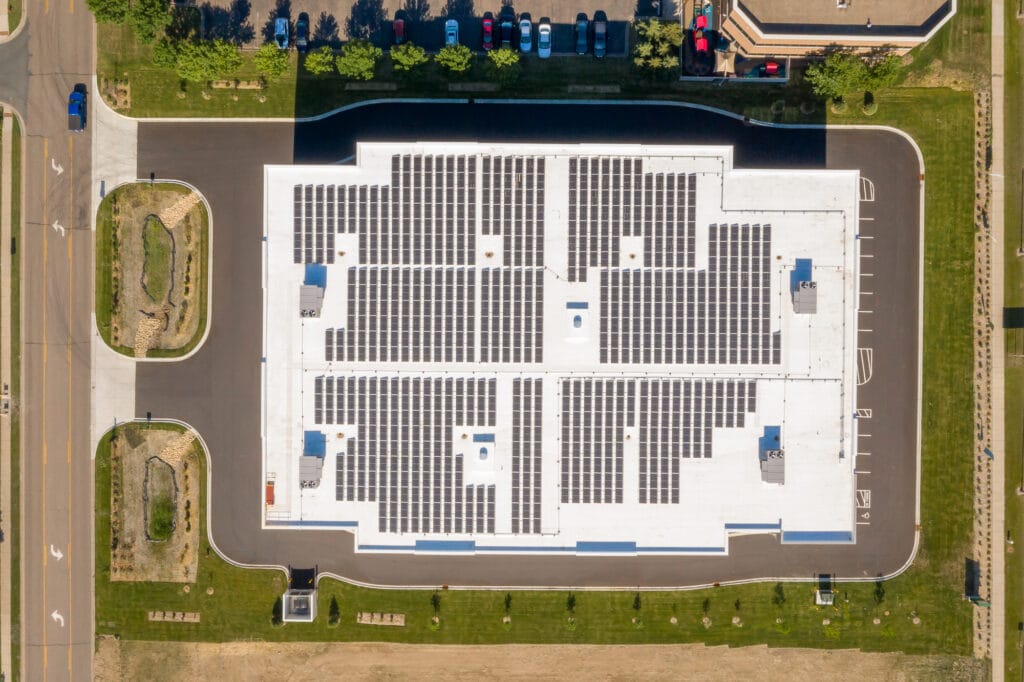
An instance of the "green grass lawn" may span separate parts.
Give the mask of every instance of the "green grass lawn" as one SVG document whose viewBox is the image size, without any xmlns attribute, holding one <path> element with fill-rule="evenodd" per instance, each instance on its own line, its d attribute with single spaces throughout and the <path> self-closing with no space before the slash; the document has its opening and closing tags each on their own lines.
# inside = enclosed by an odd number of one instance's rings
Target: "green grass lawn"
<svg viewBox="0 0 1024 682">
<path fill-rule="evenodd" d="M 159 304 L 166 300 L 171 282 L 173 268 L 171 235 L 156 216 L 149 216 L 145 221 L 143 228 L 143 242 L 145 253 L 143 268 L 143 275 L 146 291 L 153 302 Z"/>
<path fill-rule="evenodd" d="M 20 589 L 20 474 L 20 416 L 17 407 L 20 401 L 20 360 L 20 253 L 16 248 L 11 257 L 11 350 L 12 372 L 10 389 L 14 408 L 11 413 L 11 518 L 4 521 L 4 542 L 11 544 L 11 572 L 10 581 L 12 598 L 11 611 L 12 670 L 18 670 L 20 659 L 20 612 L 21 608 Z M 9 208 L 11 215 L 12 235 L 20 245 L 22 168 L 21 132 L 17 117 L 13 120 L 12 171 L 12 204 Z M 8 207 L 0 206 L 0 210 L 8 210 Z"/>
<path fill-rule="evenodd" d="M 20 23 L 23 12 L 23 0 L 6 0 L 8 8 L 8 27 L 10 32 L 13 33 Z"/>
</svg>

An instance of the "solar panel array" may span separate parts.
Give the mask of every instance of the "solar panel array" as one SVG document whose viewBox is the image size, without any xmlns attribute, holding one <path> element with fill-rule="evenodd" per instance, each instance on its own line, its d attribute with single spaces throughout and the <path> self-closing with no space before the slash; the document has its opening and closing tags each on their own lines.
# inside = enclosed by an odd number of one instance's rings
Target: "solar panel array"
<svg viewBox="0 0 1024 682">
<path fill-rule="evenodd" d="M 325 331 L 324 360 L 349 363 L 543 363 L 545 159 L 534 156 L 397 154 L 391 157 L 389 185 L 294 185 L 294 263 L 335 263 L 335 234 L 358 235 L 359 262 L 344 269 L 345 323 Z M 570 157 L 568 162 L 568 281 L 586 282 L 589 268 L 597 268 L 599 299 L 599 362 L 604 365 L 780 364 L 780 334 L 770 332 L 771 225 L 711 224 L 706 268 L 696 268 L 696 174 L 645 172 L 642 157 Z M 336 449 L 336 501 L 377 503 L 379 532 L 446 533 L 495 533 L 495 484 L 467 484 L 463 456 L 455 453 L 456 427 L 497 427 L 495 378 L 380 376 L 316 376 L 313 417 L 317 425 L 338 425 L 346 432 Z M 560 407 L 560 498 L 562 503 L 622 504 L 627 429 L 637 429 L 639 456 L 638 500 L 642 503 L 679 503 L 681 460 L 711 457 L 713 428 L 742 428 L 747 413 L 755 410 L 756 383 L 748 380 L 558 376 L 561 398 L 549 395 L 549 409 Z M 521 375 L 511 380 L 511 446 L 511 532 L 542 532 L 543 379 Z M 621 252 L 622 237 L 641 238 L 643 251 L 633 265 Z M 478 259 L 479 239 L 500 237 L 500 259 L 485 251 Z"/>
<path fill-rule="evenodd" d="M 543 358 L 543 268 L 483 268 L 481 272 L 482 290 L 480 324 L 481 346 L 481 362 L 541 363 Z"/>
<path fill-rule="evenodd" d="M 503 237 L 503 265 L 519 267 L 543 266 L 545 162 L 543 158 L 515 156 L 484 156 L 482 160 L 482 234 L 487 235 L 499 235 Z"/>
<path fill-rule="evenodd" d="M 379 532 L 468 533 L 493 533 L 495 525 L 495 486 L 465 484 L 462 457 L 452 450 L 456 427 L 496 426 L 496 380 L 430 377 L 343 377 L 323 376 L 314 378 L 314 417 L 317 424 L 340 424 L 357 429 L 357 435 L 345 438 L 345 449 L 336 456 L 336 501 L 377 502 Z"/>
<path fill-rule="evenodd" d="M 623 498 L 624 428 L 634 426 L 636 409 L 635 381 L 619 379 L 575 379 L 564 379 L 561 384 L 562 416 L 561 499 L 563 503 L 621 503 Z"/>
<path fill-rule="evenodd" d="M 293 190 L 293 263 L 335 263 L 335 228 L 335 186 L 294 185 Z"/>
<path fill-rule="evenodd" d="M 582 157 L 569 159 L 568 273 L 570 281 L 587 281 L 587 267 L 618 268 L 620 261 L 620 238 L 624 236 L 643 237 L 643 262 L 647 267 L 690 268 L 694 267 L 696 182 L 695 174 L 643 173 L 641 158 L 603 157 Z"/>
<path fill-rule="evenodd" d="M 712 428 L 742 428 L 745 423 L 745 415 L 756 411 L 756 385 L 755 381 L 717 380 L 664 379 L 639 381 L 639 502 L 644 503 L 679 503 L 681 458 L 710 458 L 712 454 Z"/>
<path fill-rule="evenodd" d="M 600 359 L 602 363 L 741 364 L 779 364 L 781 360 L 780 336 L 770 331 L 770 225 L 710 225 L 710 252 L 707 270 L 677 269 L 601 269 Z"/>
<path fill-rule="evenodd" d="M 463 267 L 398 267 L 359 266 L 348 269 L 348 328 L 327 329 L 325 333 L 325 360 L 330 361 L 419 362 L 475 362 L 475 269 Z"/>
<path fill-rule="evenodd" d="M 512 533 L 541 533 L 542 441 L 541 423 L 542 413 L 542 380 L 538 378 L 515 378 L 513 382 L 512 405 L 512 484 L 511 499 L 512 507 Z"/>
</svg>

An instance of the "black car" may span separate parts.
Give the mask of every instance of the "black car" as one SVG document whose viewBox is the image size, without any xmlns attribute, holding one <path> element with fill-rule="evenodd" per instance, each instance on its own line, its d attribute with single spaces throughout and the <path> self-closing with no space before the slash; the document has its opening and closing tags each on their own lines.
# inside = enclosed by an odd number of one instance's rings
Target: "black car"
<svg viewBox="0 0 1024 682">
<path fill-rule="evenodd" d="M 589 50 L 589 22 L 586 14 L 581 12 L 577 15 L 575 23 L 575 36 L 576 50 L 577 54 L 582 55 L 586 54 Z"/>
<path fill-rule="evenodd" d="M 516 20 L 516 15 L 514 9 L 507 5 L 502 8 L 498 18 L 499 25 L 500 45 L 501 48 L 511 48 L 512 46 Z"/>
<path fill-rule="evenodd" d="M 295 40 L 295 45 L 298 52 L 302 53 L 306 52 L 308 44 L 309 28 L 309 17 L 307 13 L 303 12 L 298 15 L 298 19 L 296 23 Z"/>
<path fill-rule="evenodd" d="M 595 57 L 602 58 L 607 54 L 607 38 L 608 30 L 607 17 L 605 11 L 596 11 L 591 26 L 593 34 L 593 49 Z"/>
</svg>

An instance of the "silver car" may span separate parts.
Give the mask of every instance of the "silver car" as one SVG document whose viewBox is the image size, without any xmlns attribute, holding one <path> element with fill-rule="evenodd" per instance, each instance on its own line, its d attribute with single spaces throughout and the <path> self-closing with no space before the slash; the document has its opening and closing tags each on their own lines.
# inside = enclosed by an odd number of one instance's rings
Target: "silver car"
<svg viewBox="0 0 1024 682">
<path fill-rule="evenodd" d="M 532 33 L 532 25 L 530 13 L 524 13 L 520 15 L 519 28 L 520 37 L 519 42 L 519 48 L 522 53 L 530 53 L 533 47 L 532 42 L 533 38 Z"/>
<path fill-rule="evenodd" d="M 551 57 L 551 26 L 549 18 L 543 17 L 540 21 L 537 32 L 538 56 L 543 59 Z"/>
</svg>

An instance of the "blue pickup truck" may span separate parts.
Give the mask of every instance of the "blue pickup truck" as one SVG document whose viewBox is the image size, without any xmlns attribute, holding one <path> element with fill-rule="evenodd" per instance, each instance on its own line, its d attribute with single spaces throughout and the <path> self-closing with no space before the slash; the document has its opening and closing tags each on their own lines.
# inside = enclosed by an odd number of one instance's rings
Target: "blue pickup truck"
<svg viewBox="0 0 1024 682">
<path fill-rule="evenodd" d="M 86 96 L 84 87 L 76 86 L 75 90 L 70 93 L 68 100 L 68 131 L 79 132 L 85 129 L 86 119 Z"/>
</svg>

